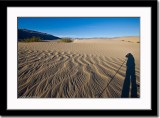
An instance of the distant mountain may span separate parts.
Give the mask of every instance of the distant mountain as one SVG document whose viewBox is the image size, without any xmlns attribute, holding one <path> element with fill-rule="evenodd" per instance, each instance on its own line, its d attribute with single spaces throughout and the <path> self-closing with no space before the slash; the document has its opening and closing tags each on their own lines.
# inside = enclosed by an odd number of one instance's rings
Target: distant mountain
<svg viewBox="0 0 160 118">
<path fill-rule="evenodd" d="M 60 38 L 49 34 L 36 31 L 25 29 L 18 29 L 18 41 L 29 38 L 34 37 L 38 37 L 42 39 L 43 40 L 55 40 L 60 39 Z"/>
</svg>

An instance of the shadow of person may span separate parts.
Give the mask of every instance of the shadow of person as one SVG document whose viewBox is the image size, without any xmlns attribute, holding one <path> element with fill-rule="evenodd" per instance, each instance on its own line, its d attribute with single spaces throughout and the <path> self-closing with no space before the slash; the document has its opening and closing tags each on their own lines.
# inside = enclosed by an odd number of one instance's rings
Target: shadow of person
<svg viewBox="0 0 160 118">
<path fill-rule="evenodd" d="M 129 52 L 126 56 L 128 59 L 126 65 L 127 67 L 126 72 L 126 76 L 124 81 L 123 86 L 121 97 L 123 98 L 127 98 L 129 97 L 130 87 L 130 82 L 131 84 L 131 98 L 137 98 L 137 86 L 136 82 L 135 69 L 135 61 L 133 55 L 130 53 Z"/>
</svg>

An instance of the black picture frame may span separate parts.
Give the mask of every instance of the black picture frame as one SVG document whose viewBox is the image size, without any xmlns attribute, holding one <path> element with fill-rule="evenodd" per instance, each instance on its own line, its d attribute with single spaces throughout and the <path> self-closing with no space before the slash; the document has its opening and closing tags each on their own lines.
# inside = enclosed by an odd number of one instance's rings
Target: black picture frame
<svg viewBox="0 0 160 118">
<path fill-rule="evenodd" d="M 112 1 L 103 0 L 101 1 L 96 0 L 82 1 L 68 1 L 66 0 L 62 2 L 61 0 L 57 1 L 55 0 L 53 1 L 1 1 L 0 4 L 0 8 L 1 16 L 0 21 L 1 37 L 1 47 L 3 54 L 3 59 L 1 56 L 1 62 L 3 62 L 3 68 L 1 67 L 3 76 L 0 80 L 1 86 L 1 115 L 4 116 L 157 116 L 158 114 L 157 108 L 159 107 L 157 105 L 158 101 L 158 84 L 157 69 L 158 71 L 157 64 L 157 51 L 158 47 L 157 34 L 158 36 L 157 29 L 157 1 L 155 0 L 151 0 L 129 1 L 122 1 L 124 0 Z M 103 7 L 151 7 L 151 94 L 151 110 L 123 110 L 119 109 L 115 110 L 75 110 L 26 110 L 7 110 L 7 7 L 49 7 L 47 6 L 54 7 L 60 6 L 63 7 L 80 7 L 84 6 L 91 7 L 98 7 L 96 6 Z"/>
</svg>

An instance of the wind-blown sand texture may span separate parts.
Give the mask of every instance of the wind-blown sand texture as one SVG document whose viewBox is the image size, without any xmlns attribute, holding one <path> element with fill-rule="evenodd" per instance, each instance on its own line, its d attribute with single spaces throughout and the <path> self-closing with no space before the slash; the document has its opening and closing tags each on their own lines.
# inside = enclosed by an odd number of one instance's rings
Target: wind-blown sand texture
<svg viewBox="0 0 160 118">
<path fill-rule="evenodd" d="M 25 43 L 19 42 L 18 45 L 18 97 L 39 98 L 98 98 L 96 97 L 105 98 L 120 98 L 125 77 L 126 69 L 126 62 L 122 67 L 116 75 L 113 80 L 102 94 L 103 95 L 99 96 L 108 83 L 114 75 L 125 59 L 126 54 L 130 52 L 132 53 L 135 59 L 136 69 L 136 79 L 138 92 L 137 93 L 139 98 L 140 96 L 140 48 L 140 44 L 136 43 L 139 37 L 129 37 L 128 38 L 106 39 L 96 39 L 80 40 L 76 40 L 71 43 L 61 43 L 56 41 L 40 42 Z M 134 43 L 127 42 L 121 40 L 130 40 L 132 39 Z"/>
</svg>

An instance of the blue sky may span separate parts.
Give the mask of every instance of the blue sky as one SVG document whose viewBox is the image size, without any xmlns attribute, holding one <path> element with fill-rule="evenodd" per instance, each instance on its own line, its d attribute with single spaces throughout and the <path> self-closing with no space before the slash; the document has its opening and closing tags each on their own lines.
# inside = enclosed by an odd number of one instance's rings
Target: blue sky
<svg viewBox="0 0 160 118">
<path fill-rule="evenodd" d="M 85 18 L 63 18 L 65 17 L 59 18 L 52 17 L 48 18 L 34 18 L 20 17 L 22 18 L 18 18 L 18 28 L 21 29 L 26 29 L 38 31 L 43 32 L 54 35 L 54 36 L 63 37 L 82 38 L 101 37 L 109 37 L 107 38 L 126 36 L 139 36 L 140 28 L 140 18 L 136 18 L 132 17 L 128 18 Z"/>
</svg>

